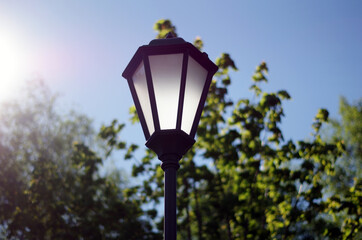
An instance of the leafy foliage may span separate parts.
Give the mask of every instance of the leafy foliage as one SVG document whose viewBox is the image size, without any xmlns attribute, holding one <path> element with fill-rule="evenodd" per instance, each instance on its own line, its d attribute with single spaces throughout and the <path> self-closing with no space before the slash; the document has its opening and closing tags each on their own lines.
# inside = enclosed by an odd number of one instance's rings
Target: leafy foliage
<svg viewBox="0 0 362 240">
<path fill-rule="evenodd" d="M 177 37 L 176 28 L 171 22 L 170 20 L 166 19 L 162 19 L 158 21 L 154 24 L 154 30 L 159 33 L 158 34 L 156 38 L 165 38 L 168 33 L 172 33 L 173 35 L 173 36 Z"/>
</svg>

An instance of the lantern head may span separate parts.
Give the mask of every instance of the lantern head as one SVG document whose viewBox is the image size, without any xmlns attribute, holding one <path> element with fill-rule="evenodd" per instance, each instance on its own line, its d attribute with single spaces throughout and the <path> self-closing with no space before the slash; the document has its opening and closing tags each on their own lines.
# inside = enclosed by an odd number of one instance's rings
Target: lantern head
<svg viewBox="0 0 362 240">
<path fill-rule="evenodd" d="M 182 157 L 195 142 L 194 138 L 204 105 L 212 78 L 218 68 L 208 57 L 206 53 L 200 52 L 196 47 L 180 38 L 174 38 L 170 34 L 164 39 L 156 39 L 152 41 L 147 45 L 141 46 L 137 51 L 124 71 L 122 76 L 127 79 L 136 108 L 137 113 L 146 139 L 146 146 L 156 152 L 160 160 L 164 156 L 170 154 L 176 154 Z"/>
</svg>

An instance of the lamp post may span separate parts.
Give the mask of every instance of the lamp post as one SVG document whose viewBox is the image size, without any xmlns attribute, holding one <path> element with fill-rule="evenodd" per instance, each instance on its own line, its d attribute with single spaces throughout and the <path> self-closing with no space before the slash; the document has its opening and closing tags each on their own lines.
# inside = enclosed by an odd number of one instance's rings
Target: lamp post
<svg viewBox="0 0 362 240">
<path fill-rule="evenodd" d="M 176 240 L 176 172 L 179 167 L 179 161 L 195 142 L 194 138 L 212 78 L 218 68 L 208 57 L 206 53 L 200 52 L 196 47 L 180 38 L 176 38 L 169 34 L 165 38 L 152 40 L 148 45 L 140 46 L 121 76 L 127 79 L 146 140 L 146 146 L 155 152 L 162 162 L 161 166 L 165 173 L 164 182 L 165 186 L 164 197 L 165 206 L 164 225 L 164 235 L 166 240 Z"/>
</svg>

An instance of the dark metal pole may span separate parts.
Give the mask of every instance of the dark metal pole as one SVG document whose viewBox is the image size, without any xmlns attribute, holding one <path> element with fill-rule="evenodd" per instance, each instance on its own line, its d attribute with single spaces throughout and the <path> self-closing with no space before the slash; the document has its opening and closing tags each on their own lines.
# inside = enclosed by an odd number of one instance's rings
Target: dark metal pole
<svg viewBox="0 0 362 240">
<path fill-rule="evenodd" d="M 176 240 L 177 232 L 176 204 L 176 181 L 177 171 L 179 167 L 179 163 L 178 162 L 180 158 L 176 155 L 167 155 L 163 157 L 161 166 L 165 173 L 164 178 L 165 189 L 164 190 L 164 236 L 165 240 Z"/>
</svg>

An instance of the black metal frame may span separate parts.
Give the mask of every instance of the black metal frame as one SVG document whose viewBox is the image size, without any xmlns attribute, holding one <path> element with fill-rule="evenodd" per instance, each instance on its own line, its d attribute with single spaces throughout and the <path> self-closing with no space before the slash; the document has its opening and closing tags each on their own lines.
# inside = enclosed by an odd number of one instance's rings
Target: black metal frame
<svg viewBox="0 0 362 240">
<path fill-rule="evenodd" d="M 208 57 L 206 53 L 202 53 L 194 46 L 190 43 L 186 42 L 181 38 L 170 38 L 166 39 L 159 39 L 151 41 L 149 45 L 140 46 L 121 76 L 127 79 L 136 108 L 147 143 L 146 145 L 153 146 L 153 141 L 158 141 L 165 131 L 167 131 L 167 135 L 172 130 L 161 130 L 158 115 L 153 86 L 152 76 L 149 61 L 149 56 L 156 55 L 176 54 L 183 53 L 182 69 L 180 85 L 179 99 L 176 124 L 174 133 L 184 133 L 181 129 L 182 118 L 186 80 L 187 76 L 188 60 L 190 56 L 203 67 L 208 71 L 204 86 L 190 133 L 185 133 L 189 138 L 193 140 L 195 136 L 197 128 L 206 99 L 209 87 L 211 83 L 212 77 L 216 72 L 218 68 Z M 144 64 L 146 79 L 151 106 L 153 121 L 155 132 L 154 131 L 155 137 L 151 137 L 137 94 L 133 82 L 132 77 L 135 71 L 142 61 Z M 183 150 L 179 152 L 185 152 Z"/>
</svg>

